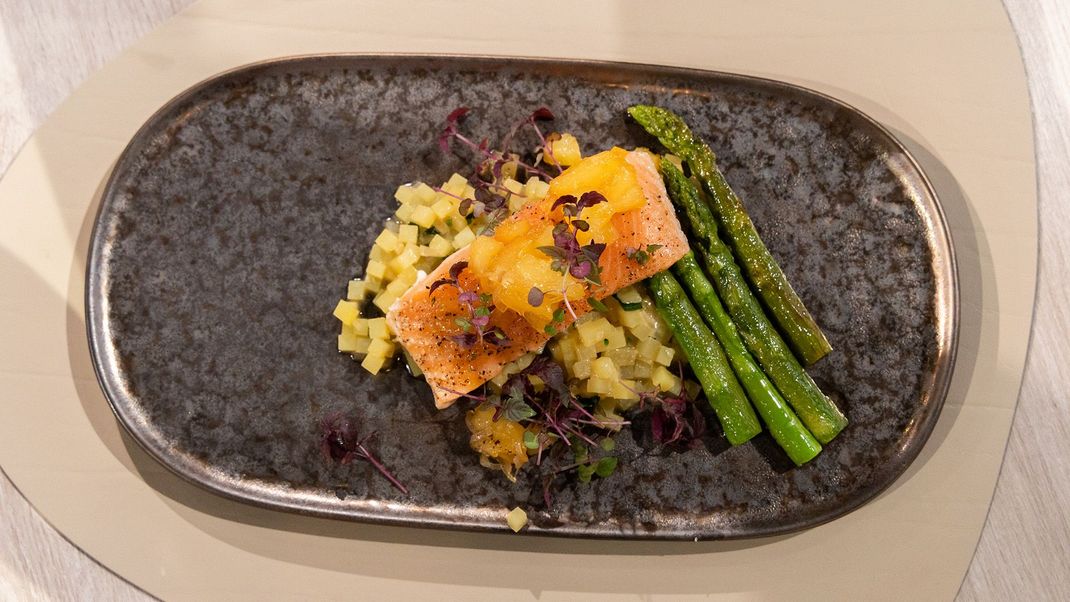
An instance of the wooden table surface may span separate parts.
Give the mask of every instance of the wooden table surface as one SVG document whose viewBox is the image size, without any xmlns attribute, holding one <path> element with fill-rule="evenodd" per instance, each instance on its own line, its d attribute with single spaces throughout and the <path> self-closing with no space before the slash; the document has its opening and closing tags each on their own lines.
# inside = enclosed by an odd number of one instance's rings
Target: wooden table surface
<svg viewBox="0 0 1070 602">
<path fill-rule="evenodd" d="M 1062 302 L 1070 297 L 1070 280 L 1060 267 L 1070 256 L 1070 169 L 1065 158 L 1070 157 L 1070 3 L 1060 0 L 1004 0 L 1018 35 L 1029 79 L 1036 134 L 1040 212 L 1040 269 L 1032 337 L 1020 398 L 995 496 L 974 558 L 958 595 L 960 600 L 1070 600 L 1070 360 L 1070 313 Z M 0 173 L 4 172 L 25 140 L 88 75 L 168 17 L 190 4 L 192 0 L 0 0 Z M 107 570 L 63 538 L 38 515 L 5 476 L 0 476 L 0 600 L 146 600 L 150 597 Z"/>
</svg>

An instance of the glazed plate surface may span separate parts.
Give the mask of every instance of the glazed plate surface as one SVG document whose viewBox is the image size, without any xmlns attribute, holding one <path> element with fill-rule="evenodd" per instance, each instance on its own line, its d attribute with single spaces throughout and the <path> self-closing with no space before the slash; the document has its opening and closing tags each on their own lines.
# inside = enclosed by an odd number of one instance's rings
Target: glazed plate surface
<svg viewBox="0 0 1070 602">
<path fill-rule="evenodd" d="M 87 282 L 87 316 L 91 349 L 101 384 L 121 424 L 151 455 L 183 477 L 222 495 L 276 509 L 371 522 L 484 530 L 506 530 L 504 514 L 516 505 L 528 508 L 532 533 L 625 538 L 724 539 L 785 533 L 825 522 L 856 508 L 890 485 L 916 457 L 938 419 L 954 361 L 957 315 L 956 270 L 942 214 L 925 176 L 900 144 L 870 118 L 824 95 L 773 81 L 706 71 L 598 62 L 499 58 L 338 55 L 278 60 L 236 69 L 197 85 L 160 109 L 129 143 L 106 186 L 91 245 Z M 768 434 L 732 449 L 713 425 L 701 448 L 677 454 L 649 445 L 639 423 L 618 436 L 619 469 L 609 478 L 565 486 L 545 508 L 538 471 L 526 471 L 515 484 L 480 466 L 468 443 L 463 404 L 437 412 L 427 385 L 399 368 L 374 378 L 336 350 L 337 323 L 330 311 L 364 263 L 373 238 L 396 207 L 392 192 L 401 182 L 442 180 L 466 162 L 440 151 L 435 141 L 446 114 L 459 105 L 473 108 L 465 130 L 497 140 L 515 119 L 545 104 L 558 116 L 553 128 L 574 133 L 588 154 L 614 145 L 656 147 L 654 141 L 623 118 L 625 107 L 638 103 L 658 104 L 678 112 L 714 148 L 727 179 L 743 199 L 760 233 L 836 349 L 810 372 L 847 415 L 851 424 L 813 463 L 795 469 Z M 359 416 L 381 459 L 411 491 L 405 496 L 362 461 L 343 466 L 325 462 L 320 450 L 320 420 L 333 411 Z"/>
</svg>

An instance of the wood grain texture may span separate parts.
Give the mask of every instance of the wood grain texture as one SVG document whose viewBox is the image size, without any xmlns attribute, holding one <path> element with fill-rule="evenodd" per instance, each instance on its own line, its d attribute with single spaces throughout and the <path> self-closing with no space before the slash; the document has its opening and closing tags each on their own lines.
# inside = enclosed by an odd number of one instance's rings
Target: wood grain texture
<svg viewBox="0 0 1070 602">
<path fill-rule="evenodd" d="M 1070 260 L 1070 169 L 1067 164 L 1070 144 L 1070 4 L 1060 0 L 1014 0 L 1006 3 L 1022 48 L 1034 110 L 1039 194 L 1040 256 L 1036 305 L 1029 352 L 1018 406 L 992 506 L 973 561 L 960 591 L 961 600 L 1070 600 L 1070 393 L 1070 312 L 1066 306 L 1070 295 L 1070 280 L 1064 267 Z"/>
<path fill-rule="evenodd" d="M 1060 265 L 1070 258 L 1070 209 L 1063 200 L 1070 192 L 1070 169 L 1065 166 L 1070 144 L 1070 7 L 1060 0 L 1007 0 L 1006 5 L 1021 39 L 1036 115 L 1041 222 L 1041 256 L 1038 295 L 1032 342 L 1019 405 L 995 499 L 974 560 L 959 593 L 962 600 L 1070 599 L 1070 423 L 1070 369 L 1070 345 L 1064 338 L 1070 331 L 1070 317 L 1062 301 L 1070 296 L 1070 286 Z M 4 171 L 23 142 L 46 117 L 90 73 L 165 18 L 188 4 L 189 0 L 105 0 L 91 4 L 74 0 L 0 0 L 0 172 Z M 4 477 L 0 482 L 0 600 L 141 600 L 150 598 L 94 562 L 49 527 Z"/>
</svg>

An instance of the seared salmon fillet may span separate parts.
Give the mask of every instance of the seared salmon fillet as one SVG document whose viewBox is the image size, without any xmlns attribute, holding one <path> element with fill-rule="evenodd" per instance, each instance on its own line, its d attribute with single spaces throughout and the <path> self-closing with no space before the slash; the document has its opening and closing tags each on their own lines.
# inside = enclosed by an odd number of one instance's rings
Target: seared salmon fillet
<svg viewBox="0 0 1070 602">
<path fill-rule="evenodd" d="M 503 366 L 527 353 L 541 350 L 552 336 L 534 326 L 520 313 L 498 303 L 490 316 L 490 327 L 499 327 L 509 341 L 505 346 L 479 340 L 468 349 L 454 340 L 459 331 L 457 318 L 469 318 L 469 312 L 459 299 L 459 289 L 455 286 L 439 286 L 432 291 L 433 282 L 449 278 L 451 267 L 469 260 L 472 248 L 466 247 L 449 256 L 430 274 L 415 285 L 390 308 L 386 317 L 398 340 L 419 367 L 432 389 L 437 408 L 446 408 L 462 395 L 472 391 L 501 372 Z M 611 222 L 616 235 L 608 242 L 598 261 L 601 272 L 601 285 L 589 293 L 597 298 L 603 298 L 623 288 L 668 268 L 688 251 L 687 239 L 675 214 L 652 155 L 643 151 L 628 151 L 621 167 L 641 191 L 645 201 L 639 208 L 613 215 Z M 551 195 L 541 203 L 530 203 L 501 223 L 499 229 L 521 220 L 544 226 L 549 221 L 554 187 L 551 181 Z M 481 293 L 480 278 L 466 268 L 458 277 L 461 289 Z M 635 261 L 634 251 L 649 245 L 660 245 L 645 262 Z M 577 317 L 591 311 L 588 303 L 581 299 L 570 302 Z M 574 319 L 567 314 L 558 327 L 564 330 Z"/>
</svg>

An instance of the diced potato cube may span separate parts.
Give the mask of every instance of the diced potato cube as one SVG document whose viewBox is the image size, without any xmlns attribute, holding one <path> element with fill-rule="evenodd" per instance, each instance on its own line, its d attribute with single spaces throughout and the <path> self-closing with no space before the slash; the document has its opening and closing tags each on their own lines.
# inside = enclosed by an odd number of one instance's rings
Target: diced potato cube
<svg viewBox="0 0 1070 602">
<path fill-rule="evenodd" d="M 374 294 L 380 292 L 382 289 L 382 279 L 377 277 L 371 276 L 370 275 L 364 279 L 365 285 L 365 290 L 369 293 Z"/>
<path fill-rule="evenodd" d="M 407 223 L 411 221 L 414 210 L 414 205 L 410 204 L 403 204 L 395 211 L 395 215 L 398 220 L 403 223 Z"/>
<path fill-rule="evenodd" d="M 580 360 L 571 364 L 572 374 L 573 378 L 585 379 L 590 377 L 592 373 L 592 360 Z"/>
<path fill-rule="evenodd" d="M 414 187 L 407 185 L 401 185 L 395 190 L 394 198 L 403 206 L 411 203 L 414 199 Z"/>
<path fill-rule="evenodd" d="M 385 277 L 387 269 L 385 264 L 377 260 L 372 260 L 368 262 L 366 272 L 367 275 L 381 280 Z"/>
<path fill-rule="evenodd" d="M 413 211 L 411 218 L 411 221 L 421 227 L 426 229 L 431 227 L 434 223 L 437 217 L 434 211 L 430 207 L 421 205 L 416 207 Z"/>
<path fill-rule="evenodd" d="M 397 277 L 397 281 L 403 282 L 405 286 L 403 292 L 416 283 L 419 278 L 418 270 L 413 266 L 409 266 L 402 271 Z"/>
<path fill-rule="evenodd" d="M 403 224 L 399 226 L 398 238 L 402 244 L 412 244 L 414 245 L 418 243 L 419 231 L 419 227 L 413 224 Z"/>
<path fill-rule="evenodd" d="M 396 257 L 389 262 L 389 268 L 399 275 L 408 268 L 414 265 L 420 256 L 416 246 L 412 245 L 407 247 Z"/>
<path fill-rule="evenodd" d="M 366 337 L 368 336 L 368 319 L 357 318 L 353 323 L 351 327 L 356 335 Z"/>
<path fill-rule="evenodd" d="M 389 252 L 396 252 L 401 246 L 400 241 L 397 234 L 388 229 L 384 229 L 375 240 L 376 245 Z"/>
<path fill-rule="evenodd" d="M 446 183 L 442 187 L 443 190 L 450 194 L 454 195 L 461 196 L 468 185 L 467 179 L 463 176 L 455 172 Z"/>
<path fill-rule="evenodd" d="M 519 195 L 522 194 L 524 186 L 523 184 L 511 178 L 508 178 L 503 181 L 503 187 L 507 189 L 511 193 Z"/>
<path fill-rule="evenodd" d="M 672 347 L 662 346 L 659 351 L 655 359 L 656 363 L 660 364 L 663 366 L 669 366 L 671 363 L 675 353 L 675 351 Z"/>
<path fill-rule="evenodd" d="M 339 352 L 350 353 L 355 353 L 357 349 L 359 338 L 351 328 L 346 328 L 344 327 L 338 337 L 337 343 Z"/>
<path fill-rule="evenodd" d="M 594 360 L 597 356 L 597 351 L 593 345 L 581 345 L 576 348 L 576 360 Z"/>
<path fill-rule="evenodd" d="M 344 324 L 352 324 L 359 316 L 359 309 L 357 303 L 352 301 L 339 301 L 336 306 L 332 314 Z"/>
<path fill-rule="evenodd" d="M 395 347 L 393 343 L 383 339 L 376 338 L 371 340 L 367 353 L 370 355 L 379 355 L 385 357 L 391 357 L 394 355 Z"/>
<path fill-rule="evenodd" d="M 640 379 L 649 378 L 653 371 L 653 366 L 650 362 L 643 360 L 638 360 L 632 367 L 632 378 Z"/>
<path fill-rule="evenodd" d="M 599 349 L 605 351 L 617 349 L 624 347 L 627 343 L 624 329 L 620 327 L 611 327 L 605 332 L 605 337 L 601 342 L 601 347 L 595 346 Z"/>
<path fill-rule="evenodd" d="M 381 369 L 387 364 L 389 358 L 383 356 L 368 354 L 364 359 L 361 364 L 363 368 L 372 374 L 378 374 Z"/>
<path fill-rule="evenodd" d="M 576 328 L 580 341 L 583 346 L 590 346 L 601 345 L 606 336 L 606 332 L 612 327 L 604 317 L 599 317 L 579 324 Z"/>
<path fill-rule="evenodd" d="M 460 196 L 466 199 L 475 199 L 475 189 L 471 185 L 467 185 L 464 190 L 464 191 Z"/>
<path fill-rule="evenodd" d="M 508 199 L 508 208 L 511 213 L 515 213 L 521 209 L 528 200 L 528 196 L 518 195 L 513 195 L 511 194 Z"/>
<path fill-rule="evenodd" d="M 381 247 L 377 245 L 372 245 L 369 257 L 369 261 L 376 261 L 385 262 L 390 260 L 394 255 L 394 253 L 386 251 Z"/>
<path fill-rule="evenodd" d="M 374 339 L 389 339 L 390 335 L 388 325 L 385 318 L 381 317 L 368 320 L 369 336 Z"/>
<path fill-rule="evenodd" d="M 506 515 L 506 521 L 508 525 L 514 532 L 518 533 L 528 523 L 528 516 L 526 512 L 519 507 L 516 507 Z"/>
<path fill-rule="evenodd" d="M 636 362 L 637 358 L 637 351 L 635 347 L 629 346 L 623 346 L 623 347 L 607 352 L 605 355 L 613 360 L 619 367 L 630 366 Z"/>
<path fill-rule="evenodd" d="M 476 237 L 475 233 L 467 226 L 466 226 L 454 236 L 453 243 L 454 248 L 460 249 L 470 244 Z"/>
<path fill-rule="evenodd" d="M 655 359 L 662 346 L 659 342 L 653 339 L 642 339 L 636 346 L 638 357 L 653 362 Z"/>
<path fill-rule="evenodd" d="M 455 200 L 445 196 L 442 196 L 439 200 L 434 203 L 431 208 L 435 215 L 440 219 L 444 219 L 452 213 L 453 213 L 455 205 Z"/>
<path fill-rule="evenodd" d="M 421 254 L 428 257 L 446 257 L 453 251 L 452 243 L 436 233 L 427 246 L 421 249 Z"/>
<path fill-rule="evenodd" d="M 359 302 L 365 298 L 366 293 L 365 282 L 359 279 L 349 281 L 347 288 L 347 300 Z"/>
<path fill-rule="evenodd" d="M 615 383 L 611 396 L 620 400 L 638 400 L 639 396 L 636 389 L 636 384 L 634 380 L 621 379 Z"/>
<path fill-rule="evenodd" d="M 618 311 L 614 313 L 619 324 L 627 328 L 632 329 L 639 327 L 647 322 L 646 312 L 641 310 L 631 311 L 625 310 L 618 306 Z"/>
<path fill-rule="evenodd" d="M 388 290 L 385 290 L 377 295 L 373 300 L 373 304 L 385 313 L 389 311 L 389 309 L 397 299 L 398 295 Z"/>
<path fill-rule="evenodd" d="M 389 294 L 397 298 L 403 295 L 408 290 L 409 286 L 405 281 L 399 278 L 391 282 L 387 285 L 385 293 Z"/>
<path fill-rule="evenodd" d="M 586 382 L 586 391 L 588 394 L 599 395 L 610 395 L 613 390 L 614 384 L 613 380 L 595 377 L 591 377 Z"/>
<path fill-rule="evenodd" d="M 662 391 L 669 391 L 675 394 L 680 392 L 680 383 L 679 379 L 664 367 L 659 365 L 655 368 L 653 373 L 650 378 L 653 385 Z"/>
<path fill-rule="evenodd" d="M 616 365 L 610 357 L 599 357 L 591 363 L 591 373 L 593 377 L 611 380 L 617 380 L 619 377 L 619 371 Z"/>
<path fill-rule="evenodd" d="M 433 202 L 437 195 L 436 191 L 425 183 L 421 182 L 415 186 L 414 193 L 414 200 L 424 205 L 428 205 Z"/>
<path fill-rule="evenodd" d="M 649 319 L 644 319 L 643 322 L 631 328 L 631 333 L 639 340 L 654 339 L 655 343 L 658 340 L 655 336 L 655 327 Z"/>
<path fill-rule="evenodd" d="M 494 377 L 490 379 L 490 382 L 498 386 L 499 387 L 503 386 L 508 379 L 510 375 L 504 372 L 501 372 Z"/>
<path fill-rule="evenodd" d="M 372 339 L 364 336 L 360 336 L 357 340 L 356 348 L 354 353 L 359 354 L 366 354 L 370 345 Z"/>
</svg>

